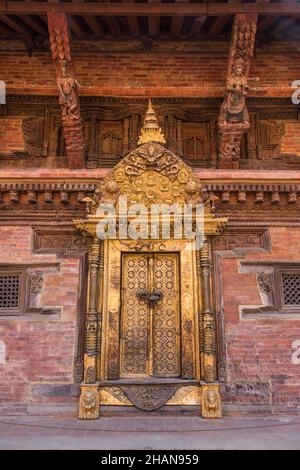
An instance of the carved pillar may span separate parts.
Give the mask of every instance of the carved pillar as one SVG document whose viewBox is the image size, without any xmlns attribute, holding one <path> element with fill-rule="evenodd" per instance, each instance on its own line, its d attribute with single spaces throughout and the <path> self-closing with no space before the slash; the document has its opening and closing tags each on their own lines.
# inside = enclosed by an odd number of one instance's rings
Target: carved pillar
<svg viewBox="0 0 300 470">
<path fill-rule="evenodd" d="M 257 21 L 257 15 L 236 14 L 235 17 L 229 55 L 226 90 L 224 102 L 221 107 L 219 119 L 219 166 L 222 168 L 238 168 L 241 149 L 241 142 L 243 135 L 250 128 L 249 117 L 246 102 L 246 96 L 249 88 L 248 79 L 250 66 L 253 55 Z"/>
<path fill-rule="evenodd" d="M 98 360 L 100 349 L 100 338 L 99 323 L 101 327 L 101 316 L 98 311 L 99 295 L 99 275 L 101 260 L 102 244 L 104 243 L 95 236 L 92 240 L 89 251 L 89 256 L 88 260 L 89 266 L 89 272 L 88 309 L 86 317 L 84 345 L 84 383 L 81 387 L 81 392 L 79 410 L 79 415 L 80 419 L 95 419 L 99 417 L 99 395 L 98 386 L 96 385 Z"/>
<path fill-rule="evenodd" d="M 216 120 L 217 120 L 215 115 L 211 115 L 210 117 L 209 115 L 209 123 L 208 127 L 209 133 L 209 138 L 210 160 L 211 158 L 210 164 L 212 168 L 216 168 L 217 166 L 217 144 L 216 133 L 217 135 L 216 128 Z"/>
<path fill-rule="evenodd" d="M 130 122 L 130 137 L 129 144 L 130 150 L 134 150 L 137 146 L 138 137 L 140 132 L 140 115 L 135 113 L 131 115 Z"/>
<path fill-rule="evenodd" d="M 177 151 L 176 138 L 176 119 L 174 115 L 172 114 L 168 114 L 165 118 L 165 133 L 167 141 L 167 147 L 172 151 Z"/>
<path fill-rule="evenodd" d="M 203 354 L 204 378 L 205 382 L 213 383 L 216 379 L 216 349 L 215 326 L 215 314 L 212 303 L 212 294 L 211 290 L 212 276 L 212 254 L 211 250 L 210 239 L 206 238 L 203 246 L 200 252 L 201 283 L 202 303 Z"/>
<path fill-rule="evenodd" d="M 202 248 L 197 254 L 197 271 L 201 287 L 200 291 L 201 297 L 200 327 L 201 363 L 201 375 L 204 382 L 201 389 L 202 417 L 207 418 L 221 418 L 221 402 L 219 390 L 219 386 L 216 382 L 217 378 L 216 369 L 216 328 L 215 313 L 212 296 L 212 254 L 210 237 L 206 237 Z"/>
<path fill-rule="evenodd" d="M 176 131 L 177 145 L 177 151 L 181 156 L 183 152 L 182 137 L 182 120 L 180 119 L 176 119 L 177 127 Z"/>
<path fill-rule="evenodd" d="M 256 134 L 257 118 L 256 113 L 251 113 L 250 116 L 250 127 L 249 132 L 247 136 L 247 141 L 248 159 L 251 160 L 257 159 L 257 151 Z"/>
<path fill-rule="evenodd" d="M 59 90 L 59 103 L 61 107 L 62 124 L 66 143 L 66 149 L 69 162 L 71 168 L 84 168 L 84 139 L 80 111 L 78 93 L 78 83 L 76 79 L 71 57 L 70 40 L 67 17 L 65 13 L 54 13 L 50 12 L 47 14 L 48 20 L 48 26 L 50 37 L 50 42 L 53 60 L 56 68 L 56 77 Z"/>
<path fill-rule="evenodd" d="M 98 147 L 98 138 L 97 140 L 98 135 L 97 130 L 98 132 L 99 123 L 97 118 L 97 114 L 92 113 L 88 122 L 88 139 L 86 140 L 87 144 L 87 163 L 86 161 L 87 168 L 95 168 L 97 167 Z"/>
<path fill-rule="evenodd" d="M 129 128 L 129 118 L 124 118 L 123 123 L 123 145 L 122 154 L 126 156 L 129 151 L 129 133 L 130 135 Z"/>
<path fill-rule="evenodd" d="M 101 301 L 100 304 L 100 310 L 98 314 L 97 337 L 96 348 L 97 354 L 96 377 L 100 379 L 100 373 L 101 345 L 102 323 L 102 310 L 103 288 L 103 282 L 104 260 L 104 245 L 103 241 L 100 242 L 99 263 L 99 284 L 100 296 L 99 296 Z"/>
</svg>

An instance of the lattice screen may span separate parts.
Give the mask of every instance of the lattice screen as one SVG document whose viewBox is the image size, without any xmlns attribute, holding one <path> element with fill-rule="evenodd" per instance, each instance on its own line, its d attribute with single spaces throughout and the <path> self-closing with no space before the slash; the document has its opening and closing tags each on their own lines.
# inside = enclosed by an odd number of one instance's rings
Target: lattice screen
<svg viewBox="0 0 300 470">
<path fill-rule="evenodd" d="M 19 275 L 0 275 L 0 310 L 5 310 L 16 309 L 19 307 L 20 287 L 20 279 Z"/>
<path fill-rule="evenodd" d="M 191 159 L 200 159 L 204 157 L 204 148 L 202 140 L 196 137 L 192 137 L 185 140 L 185 156 Z"/>
<path fill-rule="evenodd" d="M 105 158 L 115 158 L 120 156 L 121 155 L 122 143 L 122 139 L 117 135 L 113 133 L 109 133 L 104 135 L 103 135 L 100 142 L 100 146 L 101 156 Z"/>
<path fill-rule="evenodd" d="M 300 272 L 299 274 L 293 273 L 282 273 L 282 280 L 283 292 L 284 304 L 287 305 L 300 305 Z"/>
</svg>

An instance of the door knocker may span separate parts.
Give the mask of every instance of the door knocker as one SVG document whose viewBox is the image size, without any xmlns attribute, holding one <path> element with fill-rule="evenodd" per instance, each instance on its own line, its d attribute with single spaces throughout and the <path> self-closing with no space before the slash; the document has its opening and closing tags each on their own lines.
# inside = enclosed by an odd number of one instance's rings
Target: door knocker
<svg viewBox="0 0 300 470">
<path fill-rule="evenodd" d="M 163 298 L 163 292 L 159 290 L 155 290 L 152 292 L 146 292 L 148 291 L 144 289 L 140 289 L 142 290 L 137 291 L 137 298 L 146 302 L 149 307 L 153 308 L 155 303 L 156 302 L 157 302 Z"/>
</svg>

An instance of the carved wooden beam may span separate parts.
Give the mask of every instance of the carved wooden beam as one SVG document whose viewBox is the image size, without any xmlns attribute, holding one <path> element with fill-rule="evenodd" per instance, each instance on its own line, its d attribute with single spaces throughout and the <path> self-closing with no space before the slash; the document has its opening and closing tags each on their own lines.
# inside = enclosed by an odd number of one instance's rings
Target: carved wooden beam
<svg viewBox="0 0 300 470">
<path fill-rule="evenodd" d="M 219 164 L 221 168 L 238 168 L 240 155 L 241 142 L 243 135 L 250 128 L 249 117 L 246 102 L 246 95 L 249 88 L 248 83 L 248 79 L 251 61 L 253 56 L 257 22 L 257 15 L 236 15 L 234 22 L 231 43 L 229 53 L 226 90 L 224 101 L 221 107 L 218 126 L 219 128 Z"/>
<path fill-rule="evenodd" d="M 71 57 L 70 38 L 67 18 L 66 14 L 48 13 L 48 26 L 53 60 L 56 68 L 56 75 L 59 92 L 59 101 L 61 108 L 61 115 L 67 154 L 71 169 L 78 169 L 84 167 L 84 146 L 83 131 L 80 113 L 78 90 L 78 83 L 76 79 Z"/>
<path fill-rule="evenodd" d="M 300 14 L 300 3 L 292 1 L 285 3 L 280 2 L 260 3 L 262 2 L 252 3 L 248 2 L 239 4 L 225 3 L 154 3 L 136 3 L 104 2 L 98 3 L 89 1 L 77 3 L 69 2 L 61 2 L 51 3 L 40 1 L 33 1 L 25 2 L 7 0 L 0 2 L 0 12 L 7 14 L 44 14 L 49 12 L 64 13 L 75 15 L 122 16 L 197 16 L 217 16 L 237 14 L 280 15 L 293 16 Z"/>
</svg>

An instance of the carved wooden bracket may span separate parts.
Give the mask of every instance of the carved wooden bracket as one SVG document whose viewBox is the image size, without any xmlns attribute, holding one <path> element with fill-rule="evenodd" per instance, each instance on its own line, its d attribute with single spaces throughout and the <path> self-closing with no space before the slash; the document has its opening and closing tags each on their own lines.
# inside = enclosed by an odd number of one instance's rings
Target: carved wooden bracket
<svg viewBox="0 0 300 470">
<path fill-rule="evenodd" d="M 78 83 L 75 77 L 75 73 L 71 56 L 69 28 L 66 14 L 56 13 L 48 13 L 48 26 L 53 60 L 56 68 L 56 77 L 59 90 L 59 103 L 61 107 L 61 114 L 67 154 L 69 160 L 69 164 L 72 169 L 80 168 L 84 168 L 84 142 L 78 94 Z"/>
<path fill-rule="evenodd" d="M 248 110 L 246 104 L 246 97 L 249 88 L 248 79 L 250 66 L 253 55 L 257 20 L 257 15 L 251 15 L 239 14 L 235 16 L 229 56 L 226 89 L 224 101 L 221 107 L 219 119 L 219 164 L 221 168 L 237 168 L 240 155 L 242 136 L 250 127 Z"/>
</svg>

